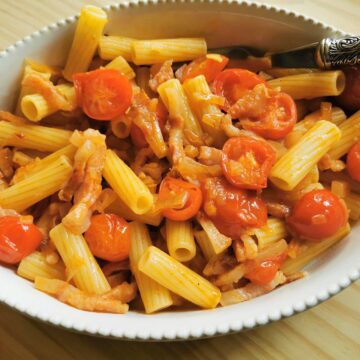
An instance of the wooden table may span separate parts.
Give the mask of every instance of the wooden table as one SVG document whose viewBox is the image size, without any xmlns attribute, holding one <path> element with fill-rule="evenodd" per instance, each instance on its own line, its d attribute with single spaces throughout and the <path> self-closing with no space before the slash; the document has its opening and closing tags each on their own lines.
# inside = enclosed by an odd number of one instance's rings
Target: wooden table
<svg viewBox="0 0 360 360">
<path fill-rule="evenodd" d="M 210 339 L 177 343 L 140 343 L 100 339 L 72 333 L 36 322 L 0 304 L 0 359 L 6 360 L 17 359 L 88 359 L 110 359 L 114 358 L 129 359 L 252 359 L 360 359 L 360 282 L 358 281 L 340 294 L 313 309 L 290 318 L 253 330 L 238 334 Z M 82 4 L 89 3 L 99 5 L 114 2 L 106 0 L 82 1 L 78 0 L 0 0 L 0 48 L 4 48 L 24 36 L 54 21 L 78 12 Z M 350 33 L 359 33 L 360 7 L 360 0 L 269 0 L 260 2 L 277 5 L 315 17 Z M 6 291 L 1 286 L 0 279 L 0 291 Z"/>
</svg>

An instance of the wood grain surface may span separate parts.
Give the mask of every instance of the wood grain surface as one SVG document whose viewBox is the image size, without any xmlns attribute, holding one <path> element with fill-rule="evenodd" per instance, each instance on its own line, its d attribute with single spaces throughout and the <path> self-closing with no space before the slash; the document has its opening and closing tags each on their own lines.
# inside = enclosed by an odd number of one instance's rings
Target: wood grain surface
<svg viewBox="0 0 360 360">
<path fill-rule="evenodd" d="M 330 300 L 310 310 L 292 317 L 246 332 L 216 338 L 174 343 L 140 343 L 94 338 L 70 332 L 43 324 L 24 316 L 0 304 L 0 360 L 25 359 L 65 359 L 155 359 L 281 359 L 360 359 L 360 280 Z M 83 4 L 105 5 L 115 1 L 99 0 L 86 1 L 76 0 L 0 0 L 0 50 L 43 26 L 67 16 L 77 13 Z M 280 6 L 316 18 L 350 33 L 360 33 L 360 0 L 273 0 L 257 1 Z M 7 291 L 1 285 L 0 278 L 0 291 Z"/>
</svg>

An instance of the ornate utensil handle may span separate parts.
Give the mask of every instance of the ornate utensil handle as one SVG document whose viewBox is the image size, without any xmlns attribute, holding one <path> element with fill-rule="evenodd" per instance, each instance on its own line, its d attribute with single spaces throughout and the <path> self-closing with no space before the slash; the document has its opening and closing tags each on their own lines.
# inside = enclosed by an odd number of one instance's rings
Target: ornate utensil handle
<svg viewBox="0 0 360 360">
<path fill-rule="evenodd" d="M 316 61 L 319 67 L 327 69 L 334 68 L 342 66 L 349 66 L 353 65 L 360 64 L 360 36 L 351 36 L 344 38 L 336 39 L 326 38 L 322 40 L 319 44 L 316 55 Z"/>
</svg>

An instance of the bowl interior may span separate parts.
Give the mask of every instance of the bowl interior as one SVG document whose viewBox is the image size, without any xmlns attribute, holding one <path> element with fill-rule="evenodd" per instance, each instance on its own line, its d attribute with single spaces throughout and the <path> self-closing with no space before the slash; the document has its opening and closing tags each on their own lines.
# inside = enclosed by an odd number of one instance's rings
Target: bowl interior
<svg viewBox="0 0 360 360">
<path fill-rule="evenodd" d="M 0 293 L 0 300 L 30 315 L 55 324 L 94 334 L 119 337 L 149 339 L 168 339 L 194 337 L 239 330 L 245 327 L 252 327 L 305 309 L 328 297 L 350 283 L 350 278 L 354 279 L 359 275 L 356 271 L 360 257 L 360 247 L 356 244 L 360 231 L 356 227 L 350 236 L 328 252 L 309 267 L 310 277 L 278 289 L 271 293 L 246 303 L 205 311 L 165 312 L 153 315 L 146 315 L 133 312 L 123 315 L 98 314 L 79 311 L 63 304 L 52 298 L 34 290 L 31 283 L 17 276 L 12 269 L 0 266 L 0 275 L 3 289 Z M 123 35 L 139 38 L 157 38 L 193 36 L 203 36 L 207 38 L 209 48 L 236 44 L 257 47 L 274 51 L 298 46 L 317 41 L 326 36 L 340 36 L 339 32 L 307 19 L 263 6 L 221 2 L 166 2 L 162 3 L 135 4 L 109 8 L 109 22 L 105 33 Z M 0 85 L 0 108 L 12 110 L 17 96 L 24 58 L 28 57 L 39 60 L 51 65 L 63 65 L 70 47 L 75 25 L 73 19 L 55 25 L 26 38 L 0 55 L 0 66 L 2 78 Z"/>
</svg>

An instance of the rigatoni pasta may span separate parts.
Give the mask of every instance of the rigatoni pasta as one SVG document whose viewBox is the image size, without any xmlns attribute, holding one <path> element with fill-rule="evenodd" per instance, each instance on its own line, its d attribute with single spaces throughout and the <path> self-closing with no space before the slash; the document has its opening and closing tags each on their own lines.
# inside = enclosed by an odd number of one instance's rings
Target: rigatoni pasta
<svg viewBox="0 0 360 360">
<path fill-rule="evenodd" d="M 112 60 L 117 57 L 121 56 L 128 61 L 132 60 L 132 43 L 136 40 L 128 37 L 118 36 L 101 36 L 99 43 L 99 54 L 102 59 L 107 60 Z"/>
<path fill-rule="evenodd" d="M 17 271 L 18 275 L 31 281 L 34 281 L 36 277 L 40 277 L 52 279 L 56 279 L 65 280 L 65 267 L 62 261 L 59 261 L 55 264 L 49 264 L 46 260 L 46 256 L 40 252 L 36 251 L 20 261 Z"/>
<path fill-rule="evenodd" d="M 204 308 L 214 308 L 218 303 L 220 299 L 220 292 L 217 288 L 204 278 L 202 277 L 154 246 L 150 246 L 144 253 L 141 258 L 139 264 L 139 270 L 165 287 L 184 298 L 193 303 Z M 182 283 L 182 287 L 178 287 L 178 283 Z"/>
<path fill-rule="evenodd" d="M 66 229 L 63 224 L 59 224 L 50 231 L 50 237 L 65 264 L 67 273 L 66 274 L 68 280 L 72 279 L 78 288 L 91 294 L 102 294 L 110 290 L 110 286 L 105 276 L 97 263 L 82 235 L 75 235 Z"/>
<path fill-rule="evenodd" d="M 69 144 L 69 139 L 71 135 L 71 131 L 60 129 L 36 125 L 19 125 L 4 121 L 0 121 L 0 146 L 15 146 L 19 148 L 32 149 L 45 152 L 50 152 L 58 150 Z"/>
<path fill-rule="evenodd" d="M 60 156 L 60 157 L 43 169 L 22 180 L 0 192 L 0 206 L 6 209 L 13 209 L 20 212 L 26 209 L 60 190 L 70 178 L 73 168 L 68 158 L 64 156 Z"/>
<path fill-rule="evenodd" d="M 104 28 L 107 22 L 107 15 L 103 10 L 94 6 L 86 6 L 82 9 L 75 32 L 73 41 L 63 73 L 65 78 L 69 81 L 72 81 L 72 75 L 75 73 L 87 71 L 94 55 Z"/>
<path fill-rule="evenodd" d="M 104 167 L 104 177 L 108 182 L 123 202 L 136 214 L 144 214 L 151 210 L 154 203 L 153 195 L 150 192 L 146 186 L 133 172 L 112 150 L 108 150 L 106 154 L 106 159 Z"/>
<path fill-rule="evenodd" d="M 166 238 L 168 250 L 170 255 L 175 259 L 181 262 L 186 262 L 191 260 L 196 254 L 196 247 L 192 227 L 190 222 L 186 221 L 175 221 L 168 219 L 166 221 Z"/>
<path fill-rule="evenodd" d="M 323 72 L 317 72 L 281 77 L 268 82 L 271 87 L 274 88 L 280 87 L 282 91 L 289 94 L 295 99 L 313 98 L 327 96 L 336 96 L 341 94 L 345 87 L 345 77 L 343 71 L 325 71 Z"/>
<path fill-rule="evenodd" d="M 182 118 L 184 122 L 184 128 L 192 132 L 196 135 L 201 138 L 202 134 L 203 134 L 201 126 L 198 120 L 193 113 L 190 107 L 188 100 L 182 87 L 178 79 L 173 79 L 165 82 L 159 86 L 157 90 L 161 98 L 168 110 L 171 116 L 178 116 Z"/>
<path fill-rule="evenodd" d="M 173 304 L 173 300 L 170 291 L 162 286 L 160 284 L 138 270 L 139 261 L 146 250 L 152 245 L 151 239 L 148 231 L 145 225 L 136 221 L 131 223 L 131 236 L 132 240 L 130 252 L 130 263 L 132 270 L 137 282 L 146 313 L 152 313 L 161 310 L 170 306 Z"/>
<path fill-rule="evenodd" d="M 160 63 L 167 60 L 180 61 L 187 61 L 192 60 L 202 55 L 205 55 L 207 51 L 207 46 L 205 40 L 202 38 L 176 38 L 174 39 L 144 40 L 143 41 L 137 40 L 132 43 L 132 61 L 137 65 L 143 65 Z"/>
<path fill-rule="evenodd" d="M 290 148 L 286 154 L 278 160 L 271 171 L 270 179 L 280 189 L 288 191 L 293 189 L 306 175 L 313 167 L 341 138 L 341 132 L 337 126 L 327 121 L 321 120 L 314 125 L 300 140 L 297 144 Z"/>
</svg>

